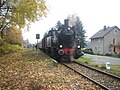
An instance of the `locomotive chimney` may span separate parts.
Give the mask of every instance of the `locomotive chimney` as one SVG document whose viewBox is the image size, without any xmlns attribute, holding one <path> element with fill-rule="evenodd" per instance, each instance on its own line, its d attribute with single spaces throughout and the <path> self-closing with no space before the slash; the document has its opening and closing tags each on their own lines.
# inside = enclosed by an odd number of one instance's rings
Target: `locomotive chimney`
<svg viewBox="0 0 120 90">
<path fill-rule="evenodd" d="M 69 20 L 67 19 L 65 19 L 64 22 L 65 27 L 67 28 L 68 26 Z"/>
</svg>

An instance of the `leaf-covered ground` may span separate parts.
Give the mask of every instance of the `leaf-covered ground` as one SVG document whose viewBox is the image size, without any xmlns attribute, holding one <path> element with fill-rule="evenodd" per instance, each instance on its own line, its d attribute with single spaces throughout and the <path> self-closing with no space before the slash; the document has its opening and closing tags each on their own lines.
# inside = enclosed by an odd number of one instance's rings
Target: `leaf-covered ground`
<svg viewBox="0 0 120 90">
<path fill-rule="evenodd" d="M 16 53 L 2 56 L 1 58 L 0 56 L 0 90 L 82 90 L 96 90 L 100 89 L 100 88 L 91 82 L 65 67 L 59 64 L 55 64 L 50 58 L 41 52 L 39 52 L 39 56 L 38 57 L 36 51 L 31 50 L 27 50 L 23 53 Z"/>
</svg>

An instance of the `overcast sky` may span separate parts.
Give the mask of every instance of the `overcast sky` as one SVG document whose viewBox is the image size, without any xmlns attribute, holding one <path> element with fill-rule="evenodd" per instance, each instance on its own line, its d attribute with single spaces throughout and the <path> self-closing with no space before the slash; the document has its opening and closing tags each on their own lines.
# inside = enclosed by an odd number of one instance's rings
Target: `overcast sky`
<svg viewBox="0 0 120 90">
<path fill-rule="evenodd" d="M 36 22 L 32 24 L 29 32 L 25 32 L 25 30 L 23 35 L 24 39 L 30 39 L 28 40 L 32 43 L 36 42 L 35 36 L 38 32 L 41 36 L 41 40 L 46 31 L 48 31 L 51 27 L 55 26 L 55 24 L 60 20 L 63 24 L 63 20 L 69 15 L 75 14 L 80 17 L 81 22 L 82 21 L 84 28 L 86 31 L 87 40 L 94 34 L 99 30 L 103 28 L 104 25 L 109 26 L 115 26 L 115 25 L 119 27 L 120 29 L 120 0 L 45 0 L 47 1 L 47 5 L 49 10 L 47 15 L 48 16 L 41 19 L 41 20 Z"/>
</svg>

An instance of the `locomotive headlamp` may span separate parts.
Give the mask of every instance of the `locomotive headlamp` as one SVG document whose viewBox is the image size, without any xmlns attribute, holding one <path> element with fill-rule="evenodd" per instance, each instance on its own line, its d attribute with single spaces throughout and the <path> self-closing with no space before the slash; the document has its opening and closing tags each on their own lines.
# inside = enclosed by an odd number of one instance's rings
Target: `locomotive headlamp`
<svg viewBox="0 0 120 90">
<path fill-rule="evenodd" d="M 79 44 L 77 47 L 80 48 Z"/>
<path fill-rule="evenodd" d="M 68 27 L 68 30 L 70 30 L 70 27 Z"/>
<path fill-rule="evenodd" d="M 61 48 L 64 46 L 60 45 L 60 49 Z"/>
</svg>

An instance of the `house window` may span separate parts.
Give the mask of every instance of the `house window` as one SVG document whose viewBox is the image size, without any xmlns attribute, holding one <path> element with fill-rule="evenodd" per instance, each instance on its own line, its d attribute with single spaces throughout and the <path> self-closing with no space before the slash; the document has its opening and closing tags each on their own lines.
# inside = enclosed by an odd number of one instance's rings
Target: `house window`
<svg viewBox="0 0 120 90">
<path fill-rule="evenodd" d="M 112 48 L 110 46 L 109 49 L 110 53 L 112 50 Z"/>
<path fill-rule="evenodd" d="M 97 51 L 97 47 L 95 47 L 95 51 Z"/>
<path fill-rule="evenodd" d="M 113 44 L 115 44 L 115 38 L 113 38 Z"/>
<path fill-rule="evenodd" d="M 117 34 L 118 32 L 118 30 L 114 30 L 114 34 Z"/>
<path fill-rule="evenodd" d="M 98 41 L 100 44 L 101 40 L 101 39 L 99 39 Z"/>
<path fill-rule="evenodd" d="M 100 47 L 98 47 L 98 51 L 100 52 Z"/>
</svg>

